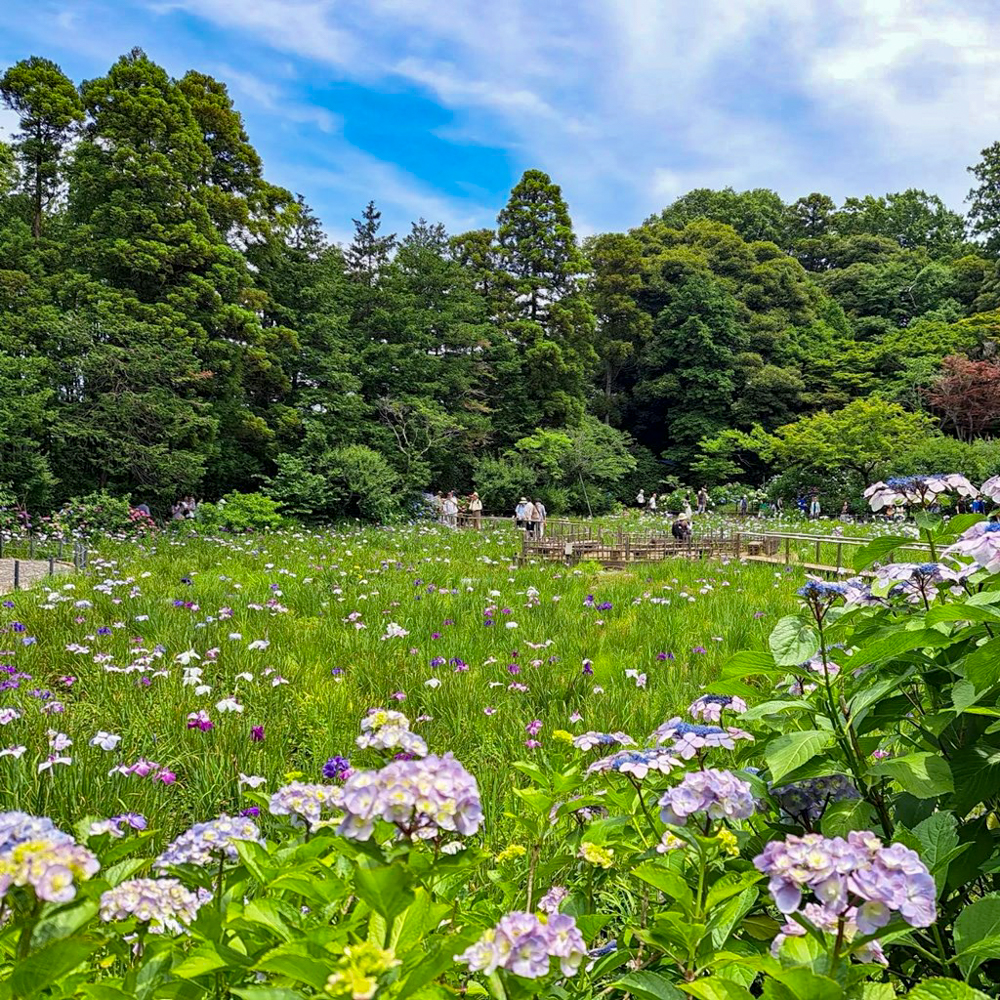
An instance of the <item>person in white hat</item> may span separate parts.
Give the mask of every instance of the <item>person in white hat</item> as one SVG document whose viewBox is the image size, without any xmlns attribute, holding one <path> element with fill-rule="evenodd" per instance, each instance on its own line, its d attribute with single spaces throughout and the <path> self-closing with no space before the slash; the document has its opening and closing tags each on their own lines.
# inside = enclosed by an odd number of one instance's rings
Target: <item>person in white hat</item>
<svg viewBox="0 0 1000 1000">
<path fill-rule="evenodd" d="M 515 509 L 515 518 L 517 527 L 523 529 L 525 526 L 525 514 L 527 503 L 527 499 L 522 496 L 518 502 Z"/>
</svg>

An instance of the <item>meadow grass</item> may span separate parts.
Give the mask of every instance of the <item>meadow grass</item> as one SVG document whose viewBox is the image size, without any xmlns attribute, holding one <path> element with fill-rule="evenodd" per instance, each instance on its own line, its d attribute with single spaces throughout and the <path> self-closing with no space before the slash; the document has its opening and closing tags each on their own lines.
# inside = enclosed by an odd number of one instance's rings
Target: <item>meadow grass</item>
<svg viewBox="0 0 1000 1000">
<path fill-rule="evenodd" d="M 349 755 L 357 767 L 370 763 L 354 744 L 361 716 L 373 705 L 405 711 L 434 752 L 452 751 L 479 779 L 491 837 L 504 840 L 502 813 L 513 806 L 514 760 L 565 753 L 553 743 L 553 731 L 624 730 L 640 738 L 672 715 L 681 713 L 729 656 L 740 649 L 763 648 L 776 619 L 792 610 L 802 574 L 794 568 L 678 559 L 616 572 L 585 564 L 572 569 L 556 563 L 516 566 L 519 539 L 514 531 L 458 532 L 431 526 L 216 538 L 166 533 L 145 542 L 100 541 L 85 572 L 3 598 L 0 608 L 0 662 L 7 670 L 0 706 L 21 714 L 0 727 L 0 745 L 27 750 L 0 758 L 1 806 L 49 816 L 61 823 L 130 811 L 144 813 L 161 836 L 173 835 L 194 821 L 249 805 L 240 774 L 266 777 L 265 790 L 275 790 L 291 771 L 318 782 L 326 759 Z M 174 783 L 109 770 L 145 758 L 177 775 Z M 113 751 L 89 744 L 99 730 L 122 737 Z M 188 728 L 188 716 L 205 711 L 214 728 Z M 540 719 L 539 747 L 528 748 L 526 726 Z M 73 746 L 52 750 L 49 730 L 69 737 Z M 39 772 L 50 756 L 72 759 Z M 391 622 L 409 634 L 385 637 Z M 252 739 L 253 727 L 263 727 L 263 741 Z"/>
</svg>

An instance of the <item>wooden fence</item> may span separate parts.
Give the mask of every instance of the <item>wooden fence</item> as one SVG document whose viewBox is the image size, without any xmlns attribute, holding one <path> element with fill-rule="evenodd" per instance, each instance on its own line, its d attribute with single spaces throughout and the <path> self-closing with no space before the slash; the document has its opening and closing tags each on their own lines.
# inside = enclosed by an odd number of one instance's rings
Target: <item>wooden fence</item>
<svg viewBox="0 0 1000 1000">
<path fill-rule="evenodd" d="M 812 572 L 839 576 L 854 575 L 853 554 L 873 539 L 838 536 L 818 536 L 804 533 L 756 531 L 708 531 L 680 541 L 666 531 L 629 532 L 575 524 L 572 528 L 558 527 L 552 531 L 547 523 L 543 537 L 523 532 L 520 557 L 523 562 L 534 560 L 557 561 L 574 564 L 584 560 L 593 560 L 608 568 L 623 568 L 633 564 L 675 558 L 701 559 L 724 558 L 797 567 Z M 928 560 L 932 557 L 930 546 L 914 541 L 882 557 L 880 562 Z"/>
</svg>

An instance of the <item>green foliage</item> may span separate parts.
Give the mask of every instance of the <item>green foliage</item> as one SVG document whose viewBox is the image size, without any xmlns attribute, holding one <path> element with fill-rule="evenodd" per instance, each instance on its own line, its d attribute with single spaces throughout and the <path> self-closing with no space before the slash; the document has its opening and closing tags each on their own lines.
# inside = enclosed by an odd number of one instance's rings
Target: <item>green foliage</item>
<svg viewBox="0 0 1000 1000">
<path fill-rule="evenodd" d="M 123 537 L 146 534 L 153 528 L 150 520 L 133 509 L 129 497 L 123 497 L 103 492 L 95 492 L 82 496 L 73 498 L 53 515 L 52 522 L 56 532 L 67 537 L 72 536 L 91 538 L 101 535 L 110 535 Z"/>
<path fill-rule="evenodd" d="M 0 474 L 32 508 L 47 509 L 91 488 L 141 495 L 162 510 L 184 492 L 212 498 L 274 481 L 291 510 L 312 517 L 396 517 L 419 492 L 469 488 L 487 456 L 507 463 L 519 443 L 549 432 L 575 439 L 576 464 L 539 455 L 537 486 L 555 508 L 601 511 L 645 488 L 700 478 L 720 484 L 738 475 L 758 484 L 771 470 L 767 460 L 725 438 L 726 432 L 768 433 L 876 394 L 922 413 L 944 357 L 990 360 L 1000 339 L 1000 274 L 991 253 L 993 146 L 975 169 L 972 225 L 985 244 L 965 243 L 963 220 L 935 195 L 914 189 L 835 202 L 819 191 L 787 204 L 772 190 L 694 189 L 630 232 L 597 234 L 580 246 L 559 184 L 540 170 L 526 170 L 491 228 L 450 236 L 439 223 L 417 220 L 406 235 L 384 232 L 376 201 L 366 203 L 346 248 L 331 246 L 304 199 L 270 183 L 225 83 L 195 69 L 175 79 L 137 48 L 78 89 L 53 62 L 36 55 L 10 66 L 0 80 L 0 98 L 20 122 L 11 146 L 0 144 L 0 395 L 13 401 L 0 418 Z M 639 479 L 610 438 L 597 444 L 590 417 L 625 434 L 625 449 L 651 458 Z M 618 453 L 616 481 L 597 470 L 596 452 Z M 399 479 L 348 450 L 357 446 L 372 449 Z M 338 468 L 336 490 L 320 481 L 330 461 Z M 981 436 L 959 413 L 947 424 Z M 373 491 L 399 500 L 372 501 Z"/>
<path fill-rule="evenodd" d="M 772 445 L 774 455 L 779 464 L 805 467 L 818 472 L 850 469 L 869 481 L 873 473 L 880 465 L 902 452 L 920 445 L 934 425 L 926 416 L 905 411 L 900 405 L 870 398 L 857 400 L 832 413 L 823 412 L 782 427 L 776 431 Z"/>
<path fill-rule="evenodd" d="M 279 527 L 285 522 L 280 512 L 280 502 L 262 493 L 242 493 L 234 491 L 227 494 L 214 503 L 202 503 L 197 506 L 196 522 L 209 530 L 221 530 L 238 533 L 268 531 Z"/>
</svg>

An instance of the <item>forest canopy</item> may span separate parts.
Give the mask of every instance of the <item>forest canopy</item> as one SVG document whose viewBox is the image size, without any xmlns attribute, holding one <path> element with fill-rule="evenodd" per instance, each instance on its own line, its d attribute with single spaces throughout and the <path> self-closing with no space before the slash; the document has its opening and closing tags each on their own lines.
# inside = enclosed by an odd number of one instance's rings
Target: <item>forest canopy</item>
<svg viewBox="0 0 1000 1000">
<path fill-rule="evenodd" d="M 821 479 L 915 471 L 1000 471 L 1000 451 L 991 444 L 1000 423 L 1000 142 L 985 150 L 972 173 L 967 218 L 920 189 L 835 200 L 815 191 L 788 203 L 772 190 L 694 189 L 629 231 L 579 239 L 558 184 L 539 169 L 524 172 L 492 227 L 458 234 L 420 218 L 405 235 L 386 232 L 375 200 L 359 208 L 350 245 L 334 245 L 302 196 L 270 183 L 224 83 L 196 70 L 176 79 L 135 49 L 97 79 L 74 83 L 49 59 L 33 56 L 9 68 L 0 80 L 0 100 L 18 117 L 18 132 L 0 150 L 0 486 L 33 509 L 48 509 L 98 488 L 164 509 L 179 496 L 264 490 L 301 517 L 390 519 L 426 490 L 478 488 L 489 510 L 500 510 L 527 488 L 545 497 L 552 511 L 605 508 L 643 488 Z"/>
</svg>

